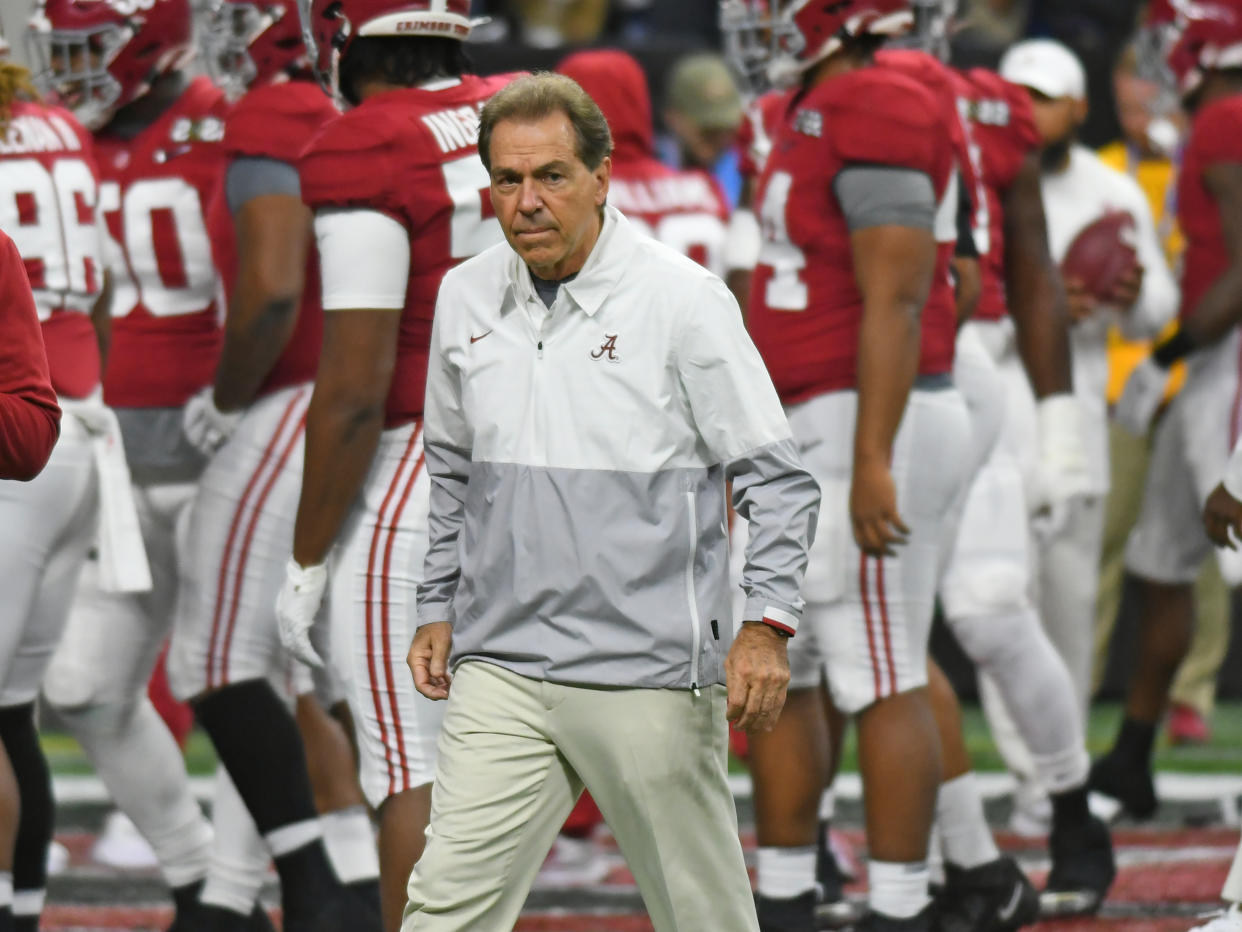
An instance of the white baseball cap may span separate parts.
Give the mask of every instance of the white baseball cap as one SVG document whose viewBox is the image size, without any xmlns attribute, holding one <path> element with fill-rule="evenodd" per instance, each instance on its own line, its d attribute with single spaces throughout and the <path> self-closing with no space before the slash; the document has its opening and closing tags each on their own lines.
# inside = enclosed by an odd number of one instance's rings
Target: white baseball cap
<svg viewBox="0 0 1242 932">
<path fill-rule="evenodd" d="M 1082 64 L 1074 53 L 1062 43 L 1048 39 L 1033 39 L 1016 43 L 1005 52 L 998 69 L 1001 76 L 1010 82 L 1030 88 L 1052 99 L 1069 98 L 1079 100 L 1086 99 L 1086 77 Z"/>
</svg>

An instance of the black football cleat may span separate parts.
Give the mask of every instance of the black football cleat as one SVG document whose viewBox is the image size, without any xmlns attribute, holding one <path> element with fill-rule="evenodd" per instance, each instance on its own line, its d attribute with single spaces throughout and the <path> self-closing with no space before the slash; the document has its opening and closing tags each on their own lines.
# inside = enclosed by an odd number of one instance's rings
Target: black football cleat
<svg viewBox="0 0 1242 932">
<path fill-rule="evenodd" d="M 1054 828 L 1049 840 L 1051 867 L 1045 891 L 1041 896 L 1041 915 L 1045 918 L 1059 916 L 1093 914 L 1099 910 L 1116 876 L 1116 867 L 1109 828 L 1094 816 L 1081 825 Z"/>
<path fill-rule="evenodd" d="M 971 869 L 964 869 L 945 863 L 945 884 L 937 897 L 937 929 L 941 932 L 1011 932 L 1036 921 L 1040 913 L 1040 896 L 1019 866 L 1011 857 L 1003 856 L 995 860 Z"/>
<path fill-rule="evenodd" d="M 817 891 L 811 890 L 796 897 L 779 899 L 756 895 L 755 900 L 759 923 L 760 932 L 816 932 L 815 917 L 815 910 Z"/>
<path fill-rule="evenodd" d="M 851 927 L 851 932 L 939 932 L 937 905 L 933 902 L 915 916 L 907 918 L 897 918 L 874 912 L 869 912 L 857 923 Z"/>
<path fill-rule="evenodd" d="M 1149 768 L 1141 764 L 1137 765 L 1118 756 L 1114 751 L 1096 760 L 1091 767 L 1088 779 L 1088 789 L 1118 801 L 1128 815 L 1137 820 L 1148 820 L 1154 815 L 1158 804 L 1152 775 Z"/>
<path fill-rule="evenodd" d="M 824 930 L 846 929 L 861 919 L 864 911 L 860 905 L 853 902 L 846 896 L 844 889 L 846 879 L 836 859 L 829 850 L 821 846 L 817 862 L 817 881 L 819 888 L 819 895 L 816 902 L 814 915 L 817 929 Z"/>
</svg>

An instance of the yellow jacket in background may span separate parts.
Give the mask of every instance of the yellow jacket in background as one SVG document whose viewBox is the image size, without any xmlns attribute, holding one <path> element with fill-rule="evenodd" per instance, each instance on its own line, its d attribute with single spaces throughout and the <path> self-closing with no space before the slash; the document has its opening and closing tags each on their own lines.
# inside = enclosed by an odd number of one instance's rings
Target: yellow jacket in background
<svg viewBox="0 0 1242 932">
<path fill-rule="evenodd" d="M 1147 196 L 1156 228 L 1161 237 L 1170 267 L 1178 271 L 1185 240 L 1177 226 L 1175 216 L 1165 216 L 1173 204 L 1173 187 L 1176 183 L 1175 169 L 1170 159 L 1140 159 L 1123 140 L 1102 147 L 1097 153 L 1105 164 L 1134 178 Z M 1107 395 L 1110 406 L 1118 400 L 1129 374 L 1151 351 L 1152 343 L 1147 341 L 1126 341 L 1115 326 L 1109 334 L 1109 379 Z M 1172 398 L 1182 387 L 1185 377 L 1185 364 L 1179 361 L 1172 369 L 1166 399 Z M 1177 327 L 1174 321 L 1160 337 L 1165 337 Z"/>
</svg>

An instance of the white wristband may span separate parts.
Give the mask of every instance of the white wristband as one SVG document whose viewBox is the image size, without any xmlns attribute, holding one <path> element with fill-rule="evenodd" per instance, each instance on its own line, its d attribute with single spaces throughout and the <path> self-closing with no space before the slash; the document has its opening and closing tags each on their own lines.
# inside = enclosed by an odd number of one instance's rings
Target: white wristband
<svg viewBox="0 0 1242 932">
<path fill-rule="evenodd" d="M 725 267 L 729 270 L 752 270 L 758 262 L 762 242 L 761 229 L 754 214 L 749 208 L 739 208 L 733 212 L 729 222 L 724 252 Z"/>
</svg>

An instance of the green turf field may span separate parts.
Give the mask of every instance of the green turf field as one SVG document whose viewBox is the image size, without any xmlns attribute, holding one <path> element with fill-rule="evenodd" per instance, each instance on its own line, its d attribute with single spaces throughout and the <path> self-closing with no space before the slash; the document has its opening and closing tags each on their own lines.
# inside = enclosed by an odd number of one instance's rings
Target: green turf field
<svg viewBox="0 0 1242 932">
<path fill-rule="evenodd" d="M 1218 705 L 1211 723 L 1213 732 L 1211 742 L 1205 746 L 1171 747 L 1162 739 L 1157 756 L 1158 767 L 1165 770 L 1186 772 L 1242 774 L 1242 702 Z M 976 705 L 963 708 L 967 744 L 977 768 L 981 770 L 1001 770 L 1003 766 L 990 738 L 982 713 Z M 43 736 L 43 745 L 54 773 L 59 775 L 88 774 L 92 769 L 77 743 L 69 736 L 59 733 L 48 733 Z M 1092 711 L 1089 732 L 1089 746 L 1093 757 L 1105 751 L 1111 742 L 1122 713 L 1118 704 L 1097 704 Z M 215 763 L 214 753 L 205 734 L 197 730 L 191 736 L 186 749 L 187 767 L 193 775 L 207 775 L 213 770 Z M 847 740 L 844 770 L 856 769 L 854 737 L 852 733 Z M 740 770 L 740 765 L 735 762 L 731 769 Z"/>
<path fill-rule="evenodd" d="M 1162 733 L 1157 752 L 1157 767 L 1162 770 L 1201 773 L 1242 774 L 1242 702 L 1218 704 L 1211 722 L 1212 738 L 1207 745 L 1172 747 Z M 967 745 L 978 771 L 1003 770 L 1004 766 L 993 744 L 982 712 L 976 704 L 963 707 L 963 719 Z M 1121 706 L 1116 703 L 1098 703 L 1092 710 L 1089 727 L 1089 749 L 1093 757 L 1103 754 L 1111 744 L 1121 717 Z M 856 770 L 856 746 L 853 732 L 847 737 L 843 770 Z M 735 761 L 730 769 L 740 771 L 744 768 Z"/>
</svg>

